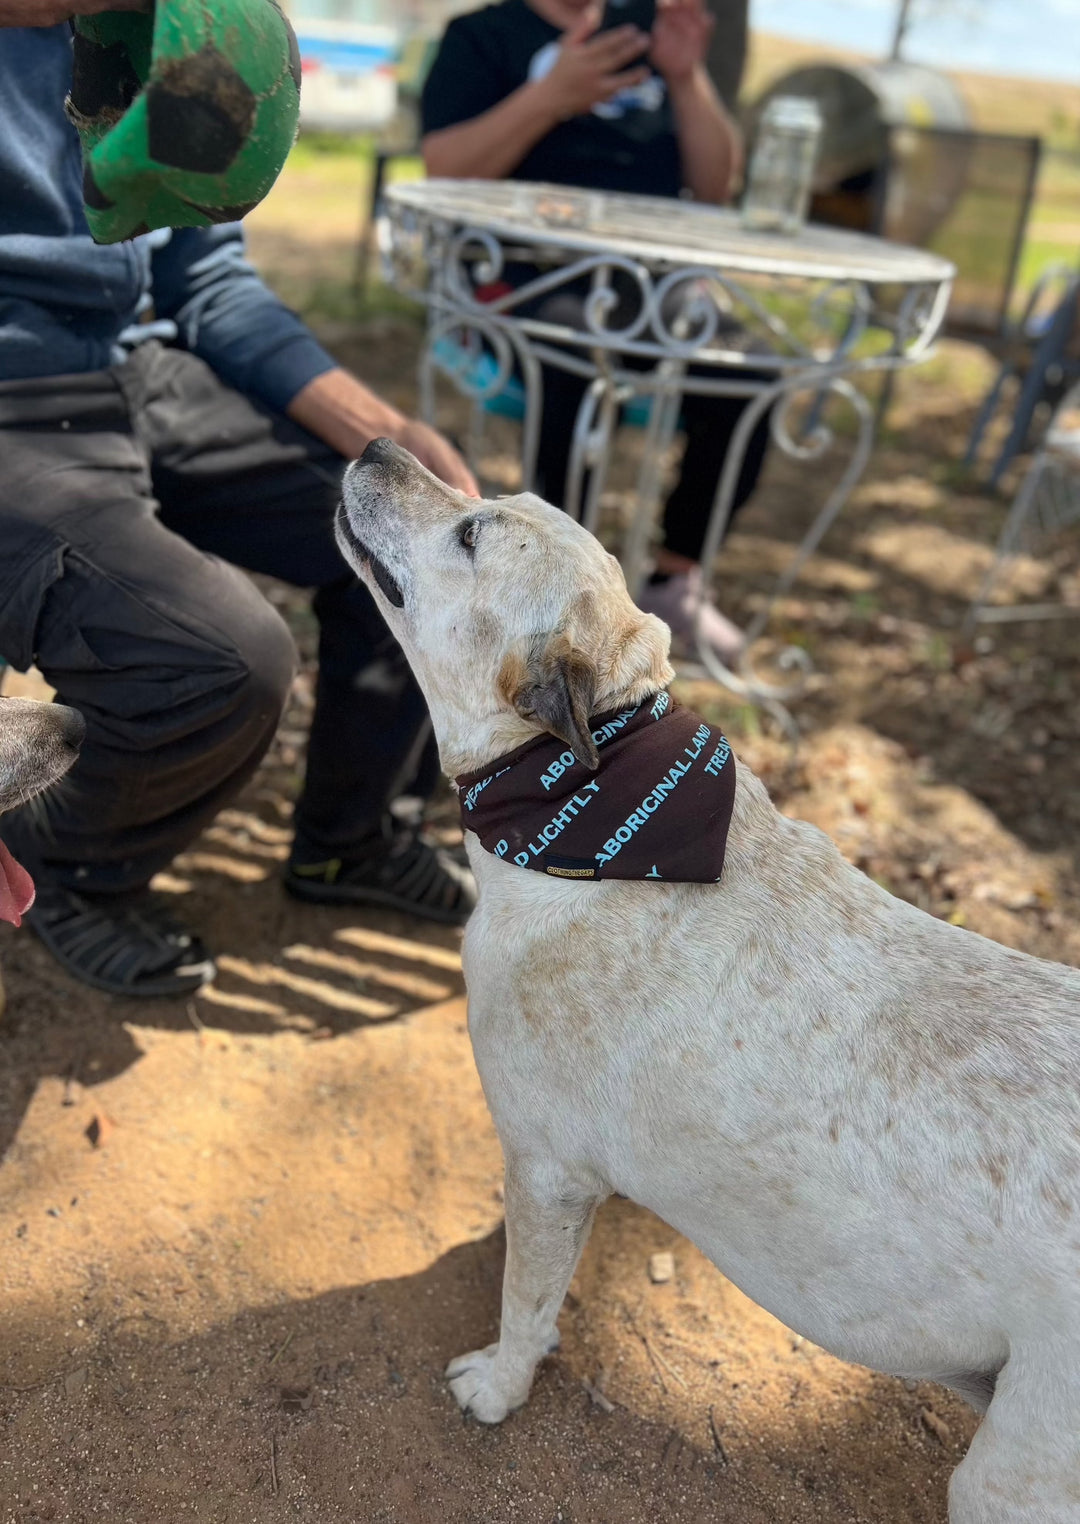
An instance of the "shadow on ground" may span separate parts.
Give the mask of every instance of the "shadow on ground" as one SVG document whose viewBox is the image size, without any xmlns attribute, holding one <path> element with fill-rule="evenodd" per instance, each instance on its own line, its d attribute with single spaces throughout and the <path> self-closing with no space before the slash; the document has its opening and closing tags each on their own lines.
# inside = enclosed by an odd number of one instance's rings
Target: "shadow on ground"
<svg viewBox="0 0 1080 1524">
<path fill-rule="evenodd" d="M 101 1517 L 147 1521 L 189 1518 L 225 1524 L 295 1518 L 373 1524 L 472 1524 L 519 1519 L 584 1524 L 662 1520 L 756 1524 L 823 1519 L 943 1524 L 946 1481 L 972 1425 L 959 1406 L 940 1398 L 935 1435 L 922 1419 L 928 1390 L 910 1394 L 899 1384 L 839 1365 L 773 1326 L 775 1346 L 757 1351 L 758 1376 L 776 1364 L 792 1368 L 787 1402 L 745 1365 L 745 1340 L 763 1338 L 762 1317 L 712 1271 L 695 1263 L 683 1270 L 680 1285 L 646 1292 L 628 1272 L 627 1254 L 658 1228 L 646 1214 L 619 1202 L 605 1209 L 564 1319 L 564 1350 L 543 1368 L 529 1407 L 490 1431 L 460 1417 L 439 1374 L 449 1356 L 494 1337 L 503 1235 L 458 1245 L 419 1273 L 249 1311 L 193 1337 L 173 1341 L 150 1313 L 101 1323 L 88 1347 L 27 1392 L 0 1386 L 6 1458 L 0 1465 L 0 1495 L 10 1524 L 83 1523 Z M 705 1362 L 683 1342 L 701 1317 L 716 1325 L 711 1358 Z M 599 1379 L 607 1390 L 597 1403 L 586 1388 Z"/>
<path fill-rule="evenodd" d="M 281 770 L 270 765 L 238 806 L 222 812 L 210 829 L 157 880 L 157 887 L 176 900 L 177 912 L 206 939 L 218 958 L 218 978 L 191 1000 L 139 1000 L 107 996 L 80 986 L 62 971 L 29 932 L 3 937 L 9 1006 L 0 1030 L 0 1161 L 13 1143 L 28 1105 L 43 1078 L 59 1080 L 69 1094 L 95 1087 L 122 1074 L 140 1055 L 131 1027 L 176 1033 L 212 1027 L 241 1037 L 292 1032 L 309 1041 L 324 1041 L 367 1026 L 397 1021 L 414 1011 L 463 993 L 459 930 L 423 926 L 409 918 L 384 912 L 302 905 L 286 896 L 279 877 L 291 837 L 288 800 L 280 790 Z"/>
</svg>

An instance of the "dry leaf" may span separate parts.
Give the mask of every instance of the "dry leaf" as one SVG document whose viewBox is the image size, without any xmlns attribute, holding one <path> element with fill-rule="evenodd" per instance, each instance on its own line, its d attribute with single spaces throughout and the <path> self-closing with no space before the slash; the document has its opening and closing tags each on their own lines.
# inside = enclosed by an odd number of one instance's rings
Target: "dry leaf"
<svg viewBox="0 0 1080 1524">
<path fill-rule="evenodd" d="M 920 1418 L 925 1427 L 943 1444 L 948 1444 L 951 1440 L 951 1431 L 947 1423 L 932 1410 L 928 1408 L 923 1408 L 920 1413 Z"/>
</svg>

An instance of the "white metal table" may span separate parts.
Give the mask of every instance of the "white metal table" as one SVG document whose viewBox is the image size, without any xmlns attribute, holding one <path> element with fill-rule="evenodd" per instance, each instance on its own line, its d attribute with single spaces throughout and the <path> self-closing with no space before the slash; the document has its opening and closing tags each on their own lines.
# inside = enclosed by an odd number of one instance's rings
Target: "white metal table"
<svg viewBox="0 0 1080 1524">
<path fill-rule="evenodd" d="M 474 450 L 483 406 L 518 376 L 523 386 L 522 474 L 526 489 L 533 483 L 542 406 L 542 364 L 574 372 L 588 381 L 574 429 L 565 508 L 595 530 L 611 447 L 623 403 L 644 396 L 651 404 L 634 511 L 621 557 L 632 593 L 641 585 L 660 500 L 664 455 L 678 428 L 681 399 L 686 393 L 748 397 L 730 445 L 709 520 L 701 564 L 710 569 L 728 523 L 741 465 L 755 428 L 769 408 L 772 439 L 785 454 L 812 463 L 834 442 L 822 409 L 830 394 L 847 400 L 857 424 L 850 460 L 748 633 L 747 655 L 732 672 L 699 640 L 699 657 L 707 671 L 730 689 L 775 709 L 800 689 L 801 677 L 775 685 L 754 673 L 751 653 L 771 614 L 833 522 L 865 467 L 873 444 L 874 411 L 855 381 L 861 373 L 907 367 L 928 354 L 948 303 L 955 268 L 938 255 L 812 224 L 795 237 L 747 231 L 733 211 L 687 202 L 520 182 L 428 180 L 389 188 L 384 249 L 391 281 L 428 305 L 428 328 L 420 362 L 421 411 L 433 420 L 435 374 L 445 373 L 474 404 Z M 551 320 L 547 298 L 572 291 L 584 295 L 582 327 Z M 811 397 L 808 415 L 796 427 L 794 405 L 799 395 Z M 468 362 L 481 347 L 487 368 Z M 793 648 L 788 665 L 806 661 Z"/>
</svg>

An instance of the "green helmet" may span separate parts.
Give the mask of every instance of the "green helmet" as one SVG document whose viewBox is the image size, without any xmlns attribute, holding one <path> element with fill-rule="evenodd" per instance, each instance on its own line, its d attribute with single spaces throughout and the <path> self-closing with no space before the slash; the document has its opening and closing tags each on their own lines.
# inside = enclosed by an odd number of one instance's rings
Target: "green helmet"
<svg viewBox="0 0 1080 1524">
<path fill-rule="evenodd" d="M 82 140 L 85 212 L 91 234 L 97 243 L 114 243 L 154 229 L 209 225 L 243 218 L 271 189 L 294 141 L 299 117 L 300 61 L 296 38 L 276 0 L 158 0 L 153 15 L 112 11 L 76 19 L 72 88 L 65 107 Z"/>
</svg>

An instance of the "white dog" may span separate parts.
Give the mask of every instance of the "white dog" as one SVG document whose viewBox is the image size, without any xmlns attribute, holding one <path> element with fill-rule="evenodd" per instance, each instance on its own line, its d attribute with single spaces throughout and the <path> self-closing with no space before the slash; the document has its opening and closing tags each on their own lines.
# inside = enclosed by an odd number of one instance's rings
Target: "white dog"
<svg viewBox="0 0 1080 1524">
<path fill-rule="evenodd" d="M 697 1244 L 735 1283 L 792 1328 L 846 1360 L 953 1387 L 986 1416 L 949 1489 L 952 1524 L 1076 1524 L 1080 1517 L 1080 973 L 1003 948 L 898 901 L 847 863 L 821 831 L 780 815 L 748 768 L 739 766 L 720 882 L 588 882 L 531 870 L 466 837 L 481 894 L 464 945 L 472 1046 L 506 1159 L 507 1256 L 499 1343 L 455 1360 L 447 1371 L 460 1406 L 493 1423 L 526 1401 L 537 1362 L 557 1344 L 556 1318 L 598 1203 L 614 1191 L 646 1205 Z M 447 774 L 494 779 L 508 754 L 549 730 L 567 745 L 560 765 L 604 782 L 589 716 L 633 712 L 671 680 L 666 627 L 633 607 L 616 563 L 585 530 L 531 495 L 481 503 L 446 488 L 396 445 L 376 440 L 346 475 L 338 538 L 406 651 L 429 703 Z"/>
</svg>

